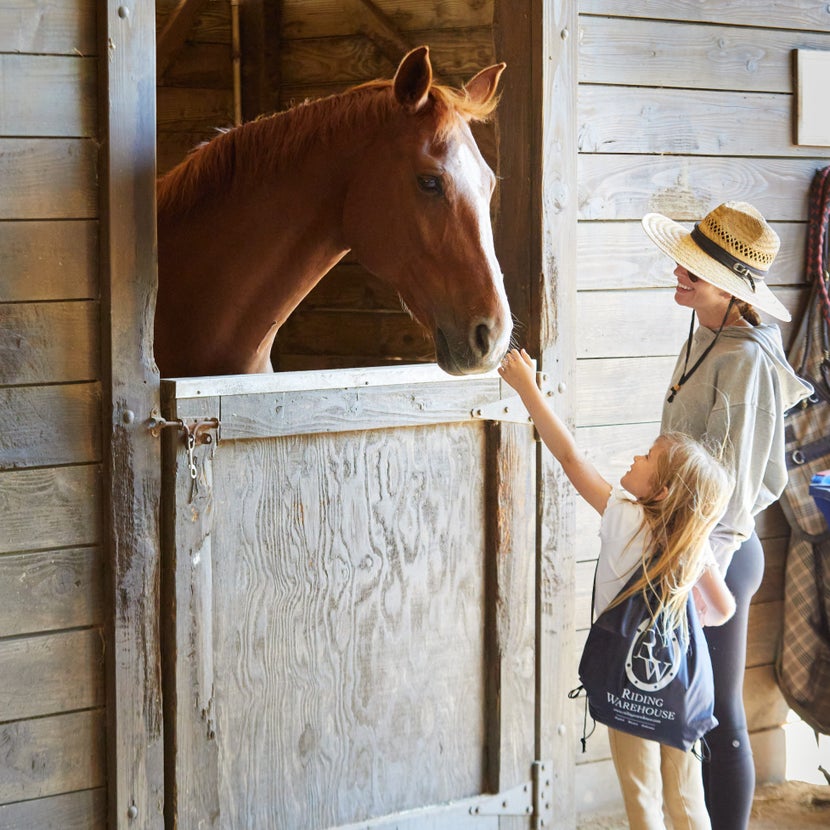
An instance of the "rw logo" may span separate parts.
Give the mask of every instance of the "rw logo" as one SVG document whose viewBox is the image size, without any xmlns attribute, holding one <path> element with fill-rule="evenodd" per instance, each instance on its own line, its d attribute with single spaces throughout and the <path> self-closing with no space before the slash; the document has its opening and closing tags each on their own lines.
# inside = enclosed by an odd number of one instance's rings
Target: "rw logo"
<svg viewBox="0 0 830 830">
<path fill-rule="evenodd" d="M 638 689 L 651 692 L 664 688 L 672 681 L 679 671 L 681 660 L 681 651 L 680 644 L 673 631 L 667 640 L 659 633 L 655 624 L 647 619 L 640 624 L 630 645 L 626 659 L 626 674 L 630 682 Z"/>
</svg>

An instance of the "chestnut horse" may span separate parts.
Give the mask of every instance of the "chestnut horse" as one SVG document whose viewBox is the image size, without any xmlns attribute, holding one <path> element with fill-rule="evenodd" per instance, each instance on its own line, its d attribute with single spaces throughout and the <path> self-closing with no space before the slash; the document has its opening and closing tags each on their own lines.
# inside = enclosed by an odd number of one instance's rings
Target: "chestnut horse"
<svg viewBox="0 0 830 830">
<path fill-rule="evenodd" d="M 496 89 L 504 64 L 484 68 L 460 90 L 434 84 L 427 46 L 416 48 L 403 58 L 393 80 L 372 82 L 226 131 L 198 149 L 158 181 L 158 293 L 155 324 L 155 356 L 161 372 L 166 377 L 271 372 L 270 351 L 279 327 L 321 278 L 350 250 L 366 269 L 396 289 L 409 313 L 432 334 L 439 366 L 452 375 L 483 372 L 496 366 L 508 347 L 512 323 L 493 240 L 488 207 L 496 180 L 474 142 L 468 123 L 486 118 L 495 107 Z"/>
</svg>

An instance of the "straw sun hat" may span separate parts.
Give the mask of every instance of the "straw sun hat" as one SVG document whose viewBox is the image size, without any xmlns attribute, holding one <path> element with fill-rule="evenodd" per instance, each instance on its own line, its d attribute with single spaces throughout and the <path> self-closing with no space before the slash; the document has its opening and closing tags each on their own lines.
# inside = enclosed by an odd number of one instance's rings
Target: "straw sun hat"
<svg viewBox="0 0 830 830">
<path fill-rule="evenodd" d="M 694 275 L 780 320 L 790 321 L 791 315 L 765 284 L 765 277 L 779 249 L 779 238 L 762 216 L 752 205 L 742 202 L 726 202 L 713 209 L 690 232 L 678 223 L 659 213 L 648 213 L 641 221 L 647 234 L 659 248 Z"/>
</svg>

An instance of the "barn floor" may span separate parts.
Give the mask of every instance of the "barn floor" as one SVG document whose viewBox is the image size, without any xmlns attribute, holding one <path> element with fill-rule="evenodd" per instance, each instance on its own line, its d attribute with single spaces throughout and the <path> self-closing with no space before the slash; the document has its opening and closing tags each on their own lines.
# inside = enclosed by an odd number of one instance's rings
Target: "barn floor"
<svg viewBox="0 0 830 830">
<path fill-rule="evenodd" d="M 749 826 L 750 830 L 811 830 L 815 828 L 830 828 L 830 786 L 793 781 L 780 784 L 765 785 L 757 790 Z M 627 830 L 628 824 L 623 814 L 602 816 L 583 816 L 577 826 L 579 830 Z"/>
</svg>

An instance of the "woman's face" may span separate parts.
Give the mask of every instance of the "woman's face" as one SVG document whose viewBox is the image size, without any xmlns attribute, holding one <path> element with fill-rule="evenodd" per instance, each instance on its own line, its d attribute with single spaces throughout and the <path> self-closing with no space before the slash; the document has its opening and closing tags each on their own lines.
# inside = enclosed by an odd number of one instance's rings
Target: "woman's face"
<svg viewBox="0 0 830 830">
<path fill-rule="evenodd" d="M 718 288 L 689 272 L 684 266 L 678 264 L 673 272 L 677 279 L 676 290 L 674 299 L 677 304 L 694 310 L 698 312 L 717 311 L 724 313 L 731 297 L 729 293 Z"/>
</svg>

